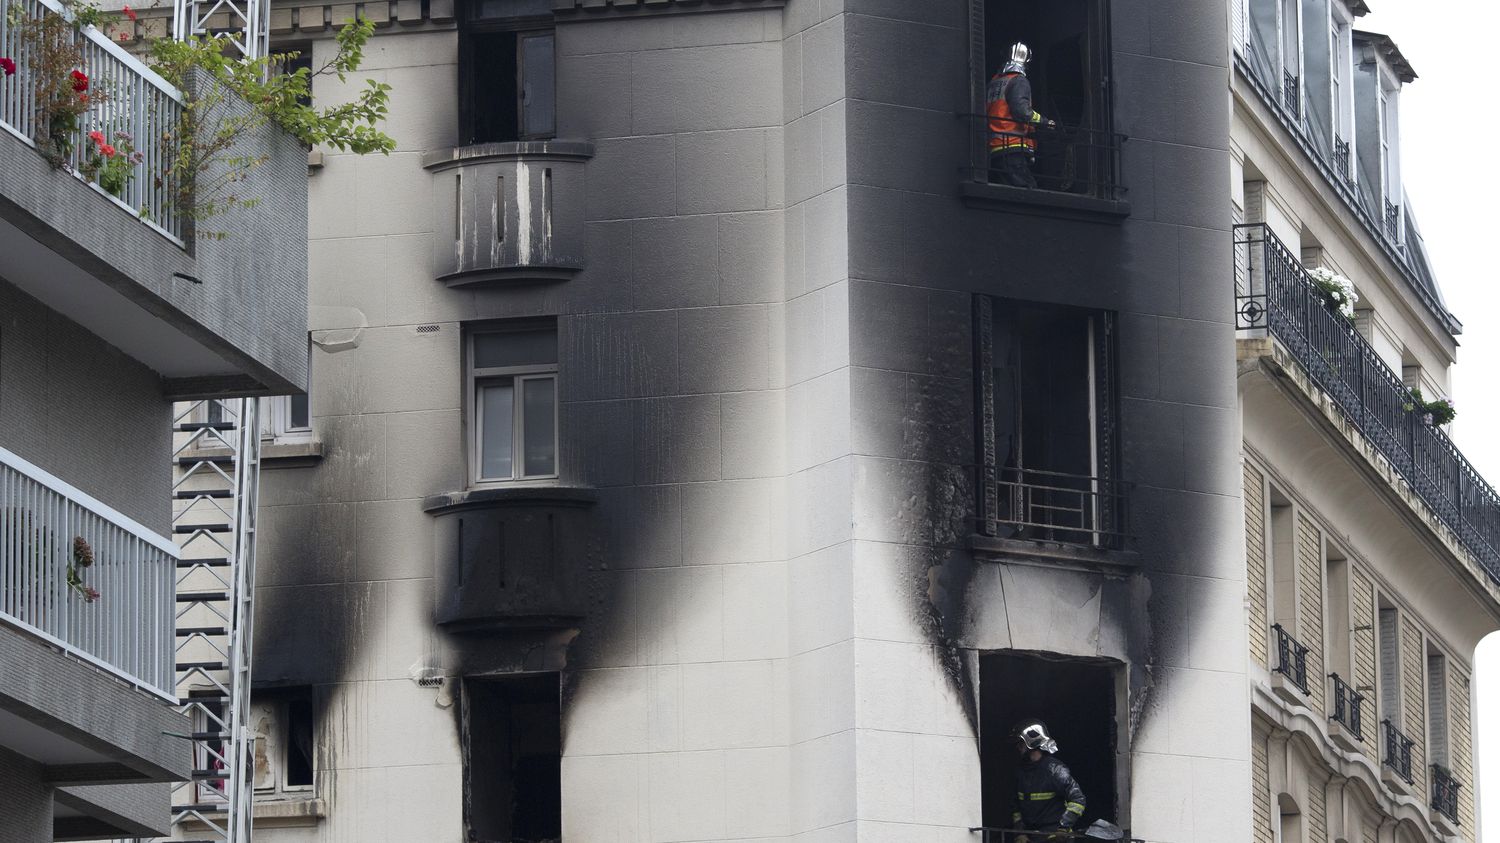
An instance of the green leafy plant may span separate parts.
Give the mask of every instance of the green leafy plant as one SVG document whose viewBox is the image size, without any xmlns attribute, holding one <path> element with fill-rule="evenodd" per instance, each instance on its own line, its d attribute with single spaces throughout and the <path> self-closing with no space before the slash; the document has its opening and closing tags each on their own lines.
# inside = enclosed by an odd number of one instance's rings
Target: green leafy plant
<svg viewBox="0 0 1500 843">
<path fill-rule="evenodd" d="M 337 52 L 327 64 L 313 72 L 306 68 L 281 73 L 294 56 L 279 54 L 247 60 L 231 55 L 227 39 L 202 37 L 186 41 L 158 40 L 151 47 L 152 68 L 189 96 L 181 122 L 166 140 L 174 142 L 167 175 L 172 181 L 179 212 L 198 222 L 236 207 L 252 207 L 258 199 L 241 194 L 240 186 L 267 156 L 245 152 L 239 144 L 243 137 L 269 122 L 276 124 L 308 146 L 321 145 L 358 154 L 390 153 L 396 142 L 378 129 L 387 114 L 390 86 L 370 79 L 348 102 L 322 108 L 313 107 L 309 96 L 313 77 L 330 76 L 344 82 L 362 63 L 363 48 L 375 30 L 372 21 L 362 20 L 347 23 L 336 35 Z M 223 237 L 222 233 L 199 231 L 198 236 Z M 248 109 L 237 106 L 236 97 L 248 104 Z"/>
<path fill-rule="evenodd" d="M 1451 423 L 1456 417 L 1456 409 L 1450 399 L 1442 398 L 1426 400 L 1419 388 L 1411 388 L 1409 395 L 1409 401 L 1403 405 L 1403 409 L 1431 417 L 1431 425 L 1442 426 Z"/>
<path fill-rule="evenodd" d="M 7 9 L 7 19 L 22 49 L 21 54 L 28 57 L 28 69 L 36 111 L 33 139 L 42 155 L 57 169 L 65 166 L 72 155 L 81 120 L 88 111 L 108 100 L 108 92 L 103 86 L 92 83 L 87 72 L 80 28 L 79 15 L 90 21 L 103 20 L 102 14 L 95 6 L 67 6 L 74 20 L 53 14 L 44 14 L 34 17 L 17 3 Z"/>
<path fill-rule="evenodd" d="M 111 142 L 102 131 L 95 130 L 88 133 L 90 143 L 79 169 L 85 177 L 96 181 L 106 191 L 119 198 L 123 198 L 126 189 L 135 174 L 135 168 L 144 158 L 143 153 L 135 149 L 134 138 L 130 133 L 122 131 L 115 132 Z"/>
</svg>

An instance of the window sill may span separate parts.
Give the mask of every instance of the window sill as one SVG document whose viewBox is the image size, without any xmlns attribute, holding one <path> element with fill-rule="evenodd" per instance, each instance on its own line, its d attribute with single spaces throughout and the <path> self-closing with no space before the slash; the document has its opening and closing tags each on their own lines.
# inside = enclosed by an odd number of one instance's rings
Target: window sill
<svg viewBox="0 0 1500 843">
<path fill-rule="evenodd" d="M 512 506 L 565 506 L 582 508 L 593 506 L 599 499 L 595 489 L 589 487 L 550 485 L 511 485 L 507 486 L 484 487 L 432 495 L 423 499 L 422 506 L 424 511 L 431 515 L 440 515 L 463 510 Z"/>
<path fill-rule="evenodd" d="M 253 806 L 253 818 L 257 826 L 274 827 L 300 827 L 313 826 L 326 816 L 326 805 L 324 800 L 316 798 L 290 799 L 279 799 L 256 797 Z"/>
<path fill-rule="evenodd" d="M 1139 555 L 1130 551 L 1121 551 L 1041 541 L 1000 538 L 974 534 L 969 539 L 969 547 L 981 561 L 1004 562 L 1022 561 L 1084 569 L 1093 572 L 1129 574 L 1139 570 L 1141 563 Z"/>
<path fill-rule="evenodd" d="M 323 457 L 322 441 L 309 439 L 300 441 L 263 441 L 261 451 L 261 461 L 269 468 L 288 468 L 309 466 L 320 462 Z"/>
<path fill-rule="evenodd" d="M 1382 764 L 1381 771 L 1381 781 L 1394 795 L 1414 797 L 1414 785 L 1407 782 L 1390 767 Z"/>
<path fill-rule="evenodd" d="M 527 160 L 587 161 L 594 156 L 594 144 L 584 141 L 559 140 L 558 139 L 477 144 L 438 150 L 424 154 L 421 165 L 429 171 L 437 172 L 457 167 L 487 163 Z"/>
<path fill-rule="evenodd" d="M 1021 188 L 975 181 L 962 181 L 961 194 L 966 205 L 973 207 L 1016 212 L 1055 218 L 1119 225 L 1132 213 L 1129 201 L 1104 199 L 1046 190 Z"/>
</svg>

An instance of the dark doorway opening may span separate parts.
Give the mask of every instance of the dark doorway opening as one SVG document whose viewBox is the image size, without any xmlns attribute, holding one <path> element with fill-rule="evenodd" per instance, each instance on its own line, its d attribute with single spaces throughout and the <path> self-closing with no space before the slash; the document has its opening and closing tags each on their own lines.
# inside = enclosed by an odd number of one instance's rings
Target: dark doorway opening
<svg viewBox="0 0 1500 843">
<path fill-rule="evenodd" d="M 555 673 L 498 677 L 467 677 L 463 682 L 464 802 L 467 839 L 473 843 L 550 843 L 561 839 L 561 793 L 560 772 L 561 742 L 559 677 Z"/>
<path fill-rule="evenodd" d="M 1057 121 L 1059 129 L 1038 135 L 1034 173 L 1042 189 L 1081 193 L 1098 193 L 1109 187 L 1114 143 L 1109 101 L 1110 65 L 1107 3 L 1103 0 L 1051 0 L 1042 4 L 1028 0 L 984 0 L 985 79 L 1001 71 L 1009 59 L 1011 46 L 1019 41 L 1031 47 L 1033 58 L 1026 71 L 1033 90 L 1033 108 L 1045 118 Z"/>
<path fill-rule="evenodd" d="M 1117 721 L 1118 683 L 1124 668 L 1119 662 L 1103 659 L 1085 659 L 1026 652 L 1006 651 L 980 655 L 980 715 L 983 824 L 991 828 L 1010 828 L 1016 790 L 1015 770 L 1020 758 L 1011 732 L 1022 719 L 1037 718 L 1046 724 L 1059 747 L 1056 757 L 1066 763 L 1085 794 L 1087 806 L 1081 826 L 1099 818 L 1118 823 L 1117 754 L 1119 745 Z"/>
</svg>

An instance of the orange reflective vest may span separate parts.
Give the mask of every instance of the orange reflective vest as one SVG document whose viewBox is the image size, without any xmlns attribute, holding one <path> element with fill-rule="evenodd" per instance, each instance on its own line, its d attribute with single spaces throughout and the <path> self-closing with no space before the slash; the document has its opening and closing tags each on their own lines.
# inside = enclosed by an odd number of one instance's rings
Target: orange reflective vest
<svg viewBox="0 0 1500 843">
<path fill-rule="evenodd" d="M 1040 121 L 1040 115 L 1034 111 L 1018 120 L 1012 114 L 1006 95 L 1013 80 L 1021 75 L 1015 72 L 992 78 L 988 93 L 989 99 L 987 111 L 989 122 L 990 139 L 989 148 L 991 152 L 1019 149 L 1035 152 L 1036 144 L 1033 134 L 1035 123 Z"/>
</svg>

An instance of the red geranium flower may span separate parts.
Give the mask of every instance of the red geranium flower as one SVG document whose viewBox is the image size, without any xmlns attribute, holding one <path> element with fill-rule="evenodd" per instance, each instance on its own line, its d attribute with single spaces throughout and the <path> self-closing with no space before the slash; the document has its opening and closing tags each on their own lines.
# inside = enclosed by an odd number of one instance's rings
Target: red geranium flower
<svg viewBox="0 0 1500 843">
<path fill-rule="evenodd" d="M 81 93 L 87 91 L 89 86 L 89 77 L 80 70 L 74 69 L 70 74 L 73 81 L 73 89 L 77 92 Z"/>
<path fill-rule="evenodd" d="M 106 141 L 105 137 L 102 132 L 96 130 L 88 133 L 88 138 L 97 145 L 104 145 Z"/>
<path fill-rule="evenodd" d="M 15 75 L 17 65 L 13 59 L 6 57 L 0 57 L 0 70 L 3 70 L 5 76 Z"/>
<path fill-rule="evenodd" d="M 122 10 L 125 17 L 132 21 L 137 21 L 137 14 L 129 5 L 125 5 Z"/>
<path fill-rule="evenodd" d="M 131 34 L 126 32 L 121 32 L 119 36 L 119 41 L 123 43 L 127 43 L 132 40 Z"/>
<path fill-rule="evenodd" d="M 106 157 L 113 157 L 116 153 L 115 147 L 107 143 L 100 145 L 100 152 Z"/>
</svg>

